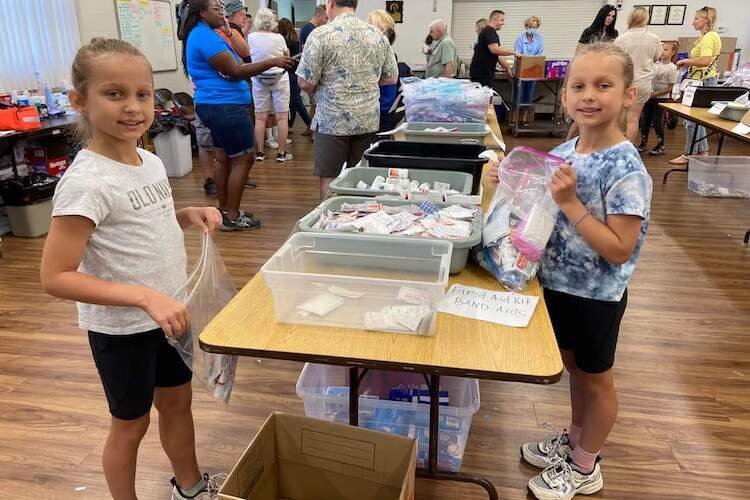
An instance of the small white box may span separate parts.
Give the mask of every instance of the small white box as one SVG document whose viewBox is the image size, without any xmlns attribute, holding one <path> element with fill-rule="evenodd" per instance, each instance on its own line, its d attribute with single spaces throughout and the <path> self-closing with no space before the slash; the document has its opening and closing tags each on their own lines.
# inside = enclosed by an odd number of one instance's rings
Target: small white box
<svg viewBox="0 0 750 500">
<path fill-rule="evenodd" d="M 190 136 L 182 133 L 179 129 L 175 127 L 168 131 L 160 133 L 153 138 L 153 141 L 157 156 L 161 159 L 164 164 L 168 177 L 181 177 L 186 175 L 192 171 L 193 163 Z"/>
</svg>

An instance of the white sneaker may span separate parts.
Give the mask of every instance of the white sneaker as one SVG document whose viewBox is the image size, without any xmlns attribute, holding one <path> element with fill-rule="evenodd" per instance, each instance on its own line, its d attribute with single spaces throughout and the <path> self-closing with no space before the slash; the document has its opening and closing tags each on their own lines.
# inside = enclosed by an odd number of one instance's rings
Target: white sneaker
<svg viewBox="0 0 750 500">
<path fill-rule="evenodd" d="M 593 471 L 589 474 L 584 474 L 571 460 L 561 460 L 547 468 L 528 482 L 528 488 L 538 500 L 572 500 L 577 494 L 586 495 L 593 494 L 601 490 L 604 484 L 599 464 L 595 464 Z"/>
<path fill-rule="evenodd" d="M 211 476 L 204 472 L 203 478 L 205 481 L 205 487 L 194 496 L 187 496 L 178 486 L 174 477 L 170 480 L 173 486 L 172 493 L 172 500 L 213 500 L 218 499 L 218 492 L 221 486 L 226 479 L 227 475 L 225 474 L 218 474 Z"/>
<path fill-rule="evenodd" d="M 291 153 L 285 152 L 278 152 L 276 161 L 279 162 L 285 162 L 293 159 L 293 155 Z"/>
<path fill-rule="evenodd" d="M 566 459 L 572 450 L 568 433 L 566 430 L 560 431 L 550 424 L 545 423 L 544 427 L 557 433 L 556 437 L 540 442 L 530 442 L 522 445 L 521 450 L 522 458 L 528 463 L 536 467 L 543 469 L 555 464 L 557 461 Z"/>
<path fill-rule="evenodd" d="M 278 149 L 279 147 L 279 145 L 277 141 L 273 139 L 269 139 L 267 138 L 264 144 L 265 144 L 265 146 L 271 149 Z"/>
<path fill-rule="evenodd" d="M 287 138 L 285 142 L 286 142 L 287 145 L 292 144 L 293 141 L 291 140 L 293 139 Z"/>
</svg>

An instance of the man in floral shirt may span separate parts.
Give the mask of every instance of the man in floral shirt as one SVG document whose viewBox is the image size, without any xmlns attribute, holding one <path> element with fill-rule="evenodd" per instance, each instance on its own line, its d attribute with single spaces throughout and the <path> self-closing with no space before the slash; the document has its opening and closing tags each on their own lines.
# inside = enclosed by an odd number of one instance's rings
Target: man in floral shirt
<svg viewBox="0 0 750 500">
<path fill-rule="evenodd" d="M 320 177 L 320 189 L 321 199 L 327 195 L 330 182 L 339 174 L 345 161 L 349 168 L 357 164 L 366 148 L 374 141 L 379 125 L 379 86 L 395 84 L 398 76 L 397 64 L 394 53 L 387 39 L 372 26 L 357 18 L 355 14 L 357 0 L 327 0 L 326 7 L 331 22 L 314 30 L 306 41 L 305 48 L 297 72 L 300 88 L 314 96 L 316 110 L 311 127 L 315 132 L 314 152 L 315 174 Z"/>
</svg>

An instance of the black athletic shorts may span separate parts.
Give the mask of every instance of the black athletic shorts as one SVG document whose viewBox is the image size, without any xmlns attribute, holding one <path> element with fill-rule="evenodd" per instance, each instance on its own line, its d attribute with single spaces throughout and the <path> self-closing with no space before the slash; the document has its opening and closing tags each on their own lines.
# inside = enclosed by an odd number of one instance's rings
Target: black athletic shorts
<svg viewBox="0 0 750 500">
<path fill-rule="evenodd" d="M 613 367 L 620 324 L 627 305 L 627 289 L 619 302 L 612 302 L 590 299 L 545 289 L 544 297 L 558 344 L 560 349 L 573 351 L 577 367 L 587 373 L 602 373 Z"/>
<path fill-rule="evenodd" d="M 94 360 L 100 375 L 108 402 L 110 412 L 114 417 L 125 420 L 133 420 L 151 412 L 155 387 L 174 387 L 190 382 L 193 373 L 185 364 L 175 348 L 170 345 L 161 329 L 130 335 L 111 335 L 88 331 L 89 340 Z"/>
</svg>

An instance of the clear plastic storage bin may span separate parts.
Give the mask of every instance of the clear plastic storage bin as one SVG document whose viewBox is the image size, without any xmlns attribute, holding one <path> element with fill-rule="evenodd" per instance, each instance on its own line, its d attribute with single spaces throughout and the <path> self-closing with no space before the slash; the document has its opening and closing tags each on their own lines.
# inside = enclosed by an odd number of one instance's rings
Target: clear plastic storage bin
<svg viewBox="0 0 750 500">
<path fill-rule="evenodd" d="M 431 240 L 398 239 L 383 237 L 363 237 L 356 235 L 336 233 L 295 233 L 261 268 L 266 283 L 272 292 L 276 317 L 279 322 L 374 330 L 430 336 L 434 331 L 438 302 L 443 299 L 448 277 L 453 244 L 447 241 Z"/>
<path fill-rule="evenodd" d="M 356 188 L 357 184 L 361 181 L 371 186 L 377 176 L 388 178 L 388 168 L 374 167 L 353 167 L 346 170 L 330 184 L 330 190 L 334 193 L 341 195 L 364 196 L 377 196 L 398 193 L 372 189 L 362 190 Z M 465 195 L 470 195 L 472 190 L 473 176 L 467 173 L 441 170 L 429 170 L 413 169 L 408 172 L 410 180 L 416 181 L 420 184 L 427 183 L 433 186 L 436 181 L 450 184 L 451 188 Z"/>
<path fill-rule="evenodd" d="M 750 156 L 691 156 L 689 159 L 688 186 L 690 190 L 702 196 L 711 197 L 750 198 Z"/>
<path fill-rule="evenodd" d="M 350 237 L 363 239 L 378 238 L 385 238 L 390 241 L 450 241 L 452 245 L 452 255 L 450 259 L 450 274 L 459 273 L 466 265 L 470 249 L 480 243 L 482 239 L 482 211 L 478 208 L 471 223 L 471 233 L 468 239 L 456 240 L 440 240 L 425 238 L 417 236 L 378 236 L 362 233 L 355 233 Z M 313 225 L 319 220 L 321 214 L 327 210 L 338 211 L 344 203 L 356 204 L 371 201 L 373 198 L 349 196 L 332 197 L 322 203 L 299 221 L 299 230 L 303 232 L 314 232 L 318 234 L 343 234 L 311 229 Z M 385 206 L 408 206 L 416 203 L 406 200 L 377 200 Z M 435 203 L 438 208 L 445 208 L 455 203 Z"/>
<path fill-rule="evenodd" d="M 421 374 L 400 372 L 370 370 L 361 383 L 361 394 L 359 398 L 359 426 L 378 431 L 415 438 L 418 445 L 418 467 L 426 467 L 428 459 L 429 433 L 429 404 L 392 401 L 385 399 L 375 399 L 379 396 L 387 398 L 387 392 L 390 387 L 424 385 L 425 381 Z M 460 470 L 473 416 L 480 408 L 479 380 L 456 377 L 442 376 L 440 390 L 448 392 L 449 406 L 440 406 L 439 413 L 438 464 L 440 470 L 456 472 Z M 296 385 L 296 394 L 303 400 L 306 416 L 341 423 L 349 423 L 348 371 L 347 367 L 313 364 L 308 363 L 304 367 Z M 375 392 L 381 394 L 365 394 Z"/>
</svg>

